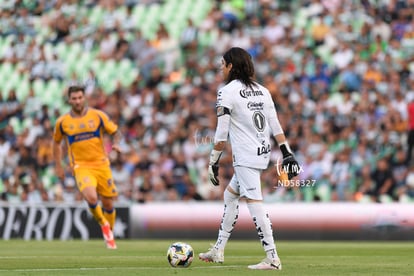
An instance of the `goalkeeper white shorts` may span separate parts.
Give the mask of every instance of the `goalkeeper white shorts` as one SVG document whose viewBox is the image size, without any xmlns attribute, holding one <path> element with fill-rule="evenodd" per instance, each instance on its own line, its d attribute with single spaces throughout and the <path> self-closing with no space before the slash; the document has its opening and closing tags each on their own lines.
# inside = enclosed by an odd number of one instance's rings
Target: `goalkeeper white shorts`
<svg viewBox="0 0 414 276">
<path fill-rule="evenodd" d="M 239 166 L 234 166 L 234 174 L 229 184 L 232 189 L 240 195 L 240 197 L 243 197 L 254 200 L 263 200 L 261 188 L 261 183 L 260 178 L 262 170 L 258 169 Z"/>
</svg>

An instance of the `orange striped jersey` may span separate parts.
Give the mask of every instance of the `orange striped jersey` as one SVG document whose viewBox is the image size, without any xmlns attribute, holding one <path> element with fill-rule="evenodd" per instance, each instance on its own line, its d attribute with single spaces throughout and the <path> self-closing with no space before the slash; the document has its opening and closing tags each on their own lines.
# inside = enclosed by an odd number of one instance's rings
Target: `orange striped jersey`
<svg viewBox="0 0 414 276">
<path fill-rule="evenodd" d="M 103 165 L 109 165 L 109 160 L 104 147 L 103 136 L 105 132 L 111 135 L 117 131 L 118 127 L 104 112 L 93 108 L 87 108 L 85 115 L 78 117 L 74 117 L 71 112 L 65 114 L 59 117 L 55 125 L 53 137 L 56 142 L 61 142 L 64 138 L 67 146 L 70 163 L 72 167 L 78 166 L 87 167 L 99 167 Z"/>
</svg>

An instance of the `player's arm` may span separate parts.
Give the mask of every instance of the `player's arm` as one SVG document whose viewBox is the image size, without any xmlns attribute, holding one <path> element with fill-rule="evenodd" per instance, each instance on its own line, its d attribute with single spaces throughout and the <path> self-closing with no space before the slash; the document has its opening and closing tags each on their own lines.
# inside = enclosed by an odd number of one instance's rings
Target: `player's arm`
<svg viewBox="0 0 414 276">
<path fill-rule="evenodd" d="M 119 153 L 121 153 L 121 148 L 120 144 L 122 140 L 123 141 L 124 138 L 122 133 L 121 133 L 118 128 L 112 135 L 113 139 L 113 142 L 112 149 L 118 152 Z"/>
<path fill-rule="evenodd" d="M 61 127 L 62 123 L 60 117 L 56 123 L 53 134 L 52 151 L 54 160 L 56 176 L 63 181 L 64 177 L 64 170 L 62 164 L 62 143 L 63 135 Z"/>
<path fill-rule="evenodd" d="M 288 178 L 291 179 L 299 174 L 299 165 L 292 152 L 289 145 L 287 140 L 284 134 L 279 134 L 274 136 L 278 144 L 283 156 L 282 166 L 284 170 L 284 171 L 288 173 Z"/>
<path fill-rule="evenodd" d="M 57 177 L 62 180 L 64 179 L 64 170 L 62 166 L 62 152 L 61 141 L 57 141 L 54 139 L 53 138 L 52 147 L 53 154 L 55 166 L 55 172 Z"/>
<path fill-rule="evenodd" d="M 212 184 L 216 186 L 219 185 L 218 172 L 219 167 L 218 163 L 222 153 L 226 145 L 230 126 L 230 110 L 226 107 L 219 106 L 217 109 L 217 114 L 218 118 L 217 121 L 217 125 L 215 134 L 213 150 L 211 151 L 208 171 L 210 180 Z"/>
<path fill-rule="evenodd" d="M 288 174 L 288 178 L 291 179 L 299 174 L 299 165 L 292 152 L 289 145 L 280 123 L 278 119 L 276 111 L 273 104 L 268 121 L 273 134 L 276 141 L 281 151 L 283 156 L 283 160 L 282 164 L 283 168 Z"/>
<path fill-rule="evenodd" d="M 114 150 L 119 153 L 121 153 L 121 143 L 124 139 L 123 135 L 119 129 L 118 125 L 113 122 L 106 113 L 100 110 L 96 110 L 97 113 L 100 118 L 101 121 L 102 119 L 104 129 L 107 133 L 111 135 L 112 139 L 112 150 Z"/>
</svg>

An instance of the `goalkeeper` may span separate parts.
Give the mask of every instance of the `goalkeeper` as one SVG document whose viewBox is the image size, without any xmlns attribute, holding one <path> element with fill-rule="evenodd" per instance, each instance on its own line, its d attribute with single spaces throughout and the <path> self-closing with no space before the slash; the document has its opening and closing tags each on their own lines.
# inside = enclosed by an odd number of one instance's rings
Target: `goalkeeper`
<svg viewBox="0 0 414 276">
<path fill-rule="evenodd" d="M 261 172 L 268 167 L 271 149 L 270 140 L 271 133 L 275 138 L 283 155 L 282 165 L 287 172 L 290 179 L 299 173 L 299 166 L 292 153 L 278 119 L 274 104 L 268 89 L 253 80 L 254 74 L 254 67 L 251 57 L 245 50 L 235 47 L 228 50 L 223 56 L 221 63 L 221 74 L 227 85 L 218 90 L 216 107 L 218 118 L 214 142 L 214 147 L 211 153 L 208 171 L 211 183 L 215 186 L 219 185 L 218 172 L 218 163 L 228 137 L 231 145 L 233 157 L 234 174 L 224 193 L 224 211 L 222 220 L 215 245 L 206 252 L 198 254 L 200 259 L 209 262 L 224 263 L 224 250 L 233 229 L 237 221 L 239 209 L 239 201 L 241 197 L 246 198 L 249 212 L 255 224 L 260 241 L 266 253 L 266 258 L 260 263 L 248 266 L 250 269 L 267 270 L 280 270 L 282 266 L 275 245 L 271 221 L 262 203 L 263 198 L 261 188 Z"/>
</svg>

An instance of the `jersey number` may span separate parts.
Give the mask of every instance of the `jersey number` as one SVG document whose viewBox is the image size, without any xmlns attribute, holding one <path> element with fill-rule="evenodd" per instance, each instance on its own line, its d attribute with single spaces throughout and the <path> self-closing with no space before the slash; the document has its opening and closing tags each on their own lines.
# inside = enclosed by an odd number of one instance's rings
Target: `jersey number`
<svg viewBox="0 0 414 276">
<path fill-rule="evenodd" d="M 265 117 L 261 112 L 257 111 L 253 114 L 252 118 L 253 120 L 253 124 L 258 131 L 262 132 L 264 130 L 265 126 Z"/>
</svg>

